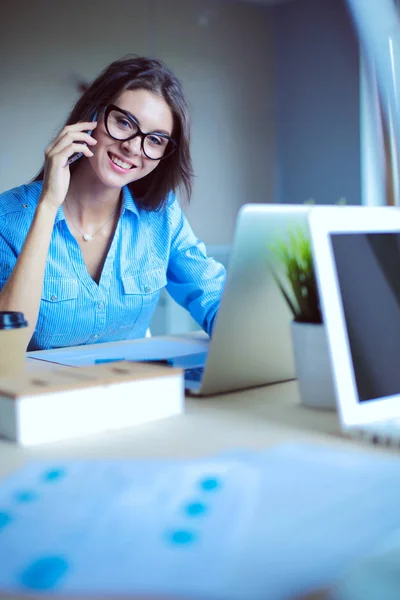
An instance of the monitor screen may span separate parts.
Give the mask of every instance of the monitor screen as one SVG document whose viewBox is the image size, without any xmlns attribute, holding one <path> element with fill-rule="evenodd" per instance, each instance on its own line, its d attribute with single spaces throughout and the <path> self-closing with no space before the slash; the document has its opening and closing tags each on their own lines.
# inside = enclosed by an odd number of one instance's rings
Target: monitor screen
<svg viewBox="0 0 400 600">
<path fill-rule="evenodd" d="M 393 395 L 400 393 L 400 233 L 356 233 L 335 233 L 330 235 L 343 308 L 359 401 L 366 401 Z"/>
</svg>

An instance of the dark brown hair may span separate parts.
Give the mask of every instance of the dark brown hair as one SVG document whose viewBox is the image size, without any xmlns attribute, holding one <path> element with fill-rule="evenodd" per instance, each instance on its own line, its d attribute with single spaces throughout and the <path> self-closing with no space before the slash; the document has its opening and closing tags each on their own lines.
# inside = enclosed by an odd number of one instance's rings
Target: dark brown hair
<svg viewBox="0 0 400 600">
<path fill-rule="evenodd" d="M 69 125 L 82 121 L 89 121 L 124 90 L 144 89 L 163 97 L 172 111 L 174 124 L 172 134 L 177 143 L 177 149 L 166 160 L 161 160 L 156 169 L 142 179 L 128 185 L 138 206 L 146 210 L 156 210 L 165 205 L 170 192 L 175 192 L 182 187 L 185 199 L 190 200 L 192 190 L 193 174 L 190 150 L 190 123 L 187 106 L 183 93 L 181 83 L 161 60 L 129 55 L 109 64 L 77 101 L 65 123 Z M 44 166 L 34 180 L 43 180 Z M 72 175 L 77 163 L 73 163 L 70 167 Z"/>
</svg>

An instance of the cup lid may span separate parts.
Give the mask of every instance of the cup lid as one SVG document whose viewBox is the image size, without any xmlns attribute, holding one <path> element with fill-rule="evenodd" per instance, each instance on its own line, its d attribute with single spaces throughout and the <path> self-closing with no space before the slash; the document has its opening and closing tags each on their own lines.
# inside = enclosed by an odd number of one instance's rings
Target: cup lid
<svg viewBox="0 0 400 600">
<path fill-rule="evenodd" d="M 26 327 L 28 324 L 22 312 L 10 311 L 0 311 L 0 329 L 12 329 Z"/>
</svg>

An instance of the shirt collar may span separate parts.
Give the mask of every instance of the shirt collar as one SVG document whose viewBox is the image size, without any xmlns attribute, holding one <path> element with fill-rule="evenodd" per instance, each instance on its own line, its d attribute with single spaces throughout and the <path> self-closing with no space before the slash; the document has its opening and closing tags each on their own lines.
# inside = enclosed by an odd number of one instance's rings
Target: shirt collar
<svg viewBox="0 0 400 600">
<path fill-rule="evenodd" d="M 122 214 L 126 210 L 128 210 L 139 216 L 139 211 L 135 203 L 132 195 L 127 185 L 122 188 Z M 56 223 L 62 220 L 65 220 L 65 216 L 63 208 L 63 204 L 58 209 L 55 220 Z"/>
<path fill-rule="evenodd" d="M 128 186 L 124 186 L 122 189 L 123 194 L 122 201 L 122 213 L 126 210 L 128 210 L 139 216 L 139 211 L 134 200 L 130 190 L 129 190 Z"/>
</svg>

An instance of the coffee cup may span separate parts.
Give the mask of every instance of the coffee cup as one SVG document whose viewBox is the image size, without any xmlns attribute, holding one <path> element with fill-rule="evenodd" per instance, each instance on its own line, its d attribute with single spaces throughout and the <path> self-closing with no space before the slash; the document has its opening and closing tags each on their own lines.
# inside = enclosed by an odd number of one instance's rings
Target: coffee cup
<svg viewBox="0 0 400 600">
<path fill-rule="evenodd" d="M 23 372 L 25 366 L 26 348 L 29 340 L 27 338 L 27 322 L 22 312 L 8 311 L 0 311 L 0 377 L 9 377 L 17 375 Z"/>
</svg>

